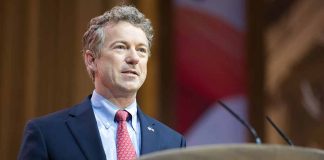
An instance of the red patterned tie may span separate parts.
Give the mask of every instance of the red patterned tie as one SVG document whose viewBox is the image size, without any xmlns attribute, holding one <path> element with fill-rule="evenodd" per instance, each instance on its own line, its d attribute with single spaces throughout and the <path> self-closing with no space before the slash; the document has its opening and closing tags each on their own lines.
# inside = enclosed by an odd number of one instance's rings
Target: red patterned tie
<svg viewBox="0 0 324 160">
<path fill-rule="evenodd" d="M 132 160 L 136 159 L 136 152 L 131 140 L 129 134 L 127 130 L 127 123 L 126 121 L 129 114 L 127 111 L 123 110 L 119 110 L 116 114 L 116 119 L 118 123 L 117 136 L 117 159 L 120 160 Z"/>
</svg>

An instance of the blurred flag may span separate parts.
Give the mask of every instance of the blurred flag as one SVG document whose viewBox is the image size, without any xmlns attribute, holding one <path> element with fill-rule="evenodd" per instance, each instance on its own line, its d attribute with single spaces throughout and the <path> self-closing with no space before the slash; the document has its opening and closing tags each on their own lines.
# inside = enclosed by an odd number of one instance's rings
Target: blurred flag
<svg viewBox="0 0 324 160">
<path fill-rule="evenodd" d="M 185 134 L 189 145 L 221 143 L 237 143 L 246 141 L 246 129 L 228 113 L 215 102 L 220 99 L 234 110 L 241 116 L 246 119 L 247 117 L 246 93 L 245 36 L 245 0 L 175 0 L 174 5 L 175 16 L 174 20 L 175 54 L 176 70 L 175 74 L 176 80 L 176 102 L 177 129 L 181 132 Z"/>
</svg>

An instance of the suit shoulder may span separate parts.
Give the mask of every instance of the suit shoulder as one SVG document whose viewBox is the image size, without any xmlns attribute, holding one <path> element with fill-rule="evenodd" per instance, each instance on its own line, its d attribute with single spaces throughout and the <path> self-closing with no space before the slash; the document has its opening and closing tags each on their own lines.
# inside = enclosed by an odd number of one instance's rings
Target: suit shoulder
<svg viewBox="0 0 324 160">
<path fill-rule="evenodd" d="M 67 108 L 56 111 L 57 112 L 49 113 L 49 114 L 34 118 L 35 119 L 30 120 L 30 122 L 33 122 L 37 124 L 42 124 L 46 125 L 50 123 L 54 123 L 66 121 L 65 120 L 70 117 L 68 116 L 73 116 L 79 114 L 81 114 L 86 111 L 90 109 L 91 109 L 91 103 L 88 97 L 84 101 L 78 104 L 71 106 Z"/>
<path fill-rule="evenodd" d="M 69 113 L 69 112 L 71 108 L 65 108 L 67 109 L 63 109 L 52 113 L 49 113 L 49 114 L 34 118 L 28 121 L 30 122 L 27 123 L 33 123 L 39 125 L 48 125 L 52 123 L 63 121 L 68 117 Z"/>
<path fill-rule="evenodd" d="M 71 114 L 73 114 L 76 109 L 77 111 L 79 107 L 80 109 L 80 105 L 78 104 L 67 108 L 65 108 L 51 113 L 38 117 L 34 118 L 29 121 L 29 123 L 34 123 L 38 125 L 47 125 L 52 124 L 59 123 L 63 122 L 71 116 Z"/>
</svg>

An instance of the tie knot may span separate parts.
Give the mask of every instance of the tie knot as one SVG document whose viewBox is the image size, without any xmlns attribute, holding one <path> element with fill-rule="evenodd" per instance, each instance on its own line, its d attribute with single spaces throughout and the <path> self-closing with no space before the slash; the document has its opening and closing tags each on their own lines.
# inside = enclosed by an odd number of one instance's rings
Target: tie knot
<svg viewBox="0 0 324 160">
<path fill-rule="evenodd" d="M 118 122 L 122 121 L 126 121 L 128 117 L 129 113 L 127 111 L 123 110 L 118 110 L 116 114 L 116 119 Z"/>
</svg>

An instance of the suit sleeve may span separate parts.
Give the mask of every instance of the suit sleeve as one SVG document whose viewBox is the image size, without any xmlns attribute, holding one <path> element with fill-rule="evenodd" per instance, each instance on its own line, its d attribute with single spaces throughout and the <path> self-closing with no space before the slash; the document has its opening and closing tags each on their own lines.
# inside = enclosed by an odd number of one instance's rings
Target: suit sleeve
<svg viewBox="0 0 324 160">
<path fill-rule="evenodd" d="M 34 121 L 29 121 L 26 126 L 24 132 L 22 144 L 21 144 L 19 153 L 18 158 L 18 160 L 46 160 L 48 159 L 46 147 L 43 135 L 40 129 L 35 123 Z"/>
</svg>

